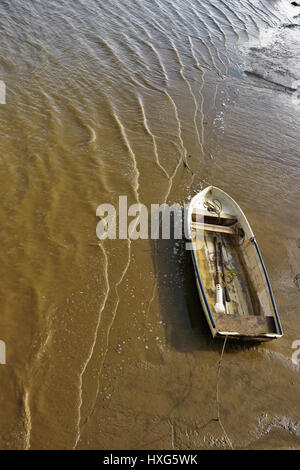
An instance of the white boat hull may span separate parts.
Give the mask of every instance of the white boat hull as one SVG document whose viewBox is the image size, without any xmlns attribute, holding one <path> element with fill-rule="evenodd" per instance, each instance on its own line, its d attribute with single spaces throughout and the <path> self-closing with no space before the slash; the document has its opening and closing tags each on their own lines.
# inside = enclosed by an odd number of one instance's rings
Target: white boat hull
<svg viewBox="0 0 300 470">
<path fill-rule="evenodd" d="M 267 273 L 253 232 L 242 210 L 232 198 L 219 188 L 209 186 L 193 198 L 188 209 L 188 229 L 198 291 L 200 299 L 206 319 L 213 337 L 225 337 L 263 341 L 267 341 L 282 336 L 283 334 L 275 302 Z M 227 267 L 232 268 L 228 271 L 235 273 L 235 277 L 229 287 L 231 298 L 230 302 L 224 301 L 226 313 L 218 313 L 215 306 L 216 298 L 214 239 L 217 237 L 223 248 Z M 218 209 L 219 214 L 206 209 L 214 207 Z"/>
</svg>

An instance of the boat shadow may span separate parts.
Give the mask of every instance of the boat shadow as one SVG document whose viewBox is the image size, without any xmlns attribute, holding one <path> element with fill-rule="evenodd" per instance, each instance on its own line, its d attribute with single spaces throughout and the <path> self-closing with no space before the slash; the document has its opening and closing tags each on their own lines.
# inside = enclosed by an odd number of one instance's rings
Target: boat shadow
<svg viewBox="0 0 300 470">
<path fill-rule="evenodd" d="M 186 249 L 187 240 L 183 239 L 176 239 L 172 236 L 168 239 L 160 239 L 150 241 L 158 293 L 159 303 L 167 341 L 172 348 L 180 352 L 188 352 L 204 350 L 213 350 L 220 351 L 225 340 L 221 338 L 213 339 L 210 332 L 200 300 L 197 288 L 192 259 L 190 250 Z M 227 352 L 234 352 L 244 349 L 248 349 L 256 345 L 257 347 L 257 342 L 244 342 L 233 340 L 227 342 L 226 348 Z"/>
</svg>

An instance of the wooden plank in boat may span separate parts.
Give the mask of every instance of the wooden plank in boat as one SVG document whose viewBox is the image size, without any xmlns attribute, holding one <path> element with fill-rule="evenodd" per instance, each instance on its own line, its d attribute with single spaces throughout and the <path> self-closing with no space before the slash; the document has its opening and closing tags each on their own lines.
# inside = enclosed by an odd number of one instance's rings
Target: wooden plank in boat
<svg viewBox="0 0 300 470">
<path fill-rule="evenodd" d="M 197 215 L 202 216 L 206 216 L 218 218 L 223 219 L 228 219 L 235 220 L 236 218 L 236 216 L 235 215 L 223 212 L 221 212 L 220 217 L 217 213 L 209 211 L 204 209 L 200 209 L 194 208 L 192 215 L 192 217 Z"/>
<path fill-rule="evenodd" d="M 248 335 L 261 334 L 276 333 L 276 328 L 274 318 L 270 316 L 239 315 L 235 314 L 231 315 L 214 313 L 213 315 L 216 325 L 217 331 L 237 332 L 241 335 Z"/>
<path fill-rule="evenodd" d="M 192 228 L 194 228 L 200 230 L 212 231 L 214 232 L 225 233 L 229 234 L 236 235 L 236 231 L 233 228 L 225 226 L 219 225 L 196 223 L 197 222 L 192 222 Z"/>
</svg>

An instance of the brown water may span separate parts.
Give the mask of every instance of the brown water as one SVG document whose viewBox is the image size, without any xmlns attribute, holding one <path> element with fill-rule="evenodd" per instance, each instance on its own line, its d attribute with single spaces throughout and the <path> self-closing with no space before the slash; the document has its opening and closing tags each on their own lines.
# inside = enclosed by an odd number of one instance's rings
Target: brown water
<svg viewBox="0 0 300 470">
<path fill-rule="evenodd" d="M 6 342 L 6 364 L 1 366 L 0 447 L 23 449 L 201 449 L 229 447 L 216 415 L 216 379 L 222 343 L 212 340 L 199 305 L 189 252 L 173 240 L 115 240 L 100 242 L 96 236 L 96 207 L 103 202 L 117 204 L 120 195 L 127 195 L 129 203 L 183 203 L 208 183 L 221 187 L 240 203 L 257 237 L 271 279 L 285 335 L 282 339 L 261 345 L 226 344 L 219 385 L 221 419 L 234 448 L 300 448 L 299 366 L 292 363 L 292 342 L 300 338 L 299 283 L 294 278 L 300 270 L 299 159 L 300 8 L 291 6 L 289 1 L 246 0 L 214 1 L 180 0 L 66 1 L 50 0 L 46 2 L 13 0 L 0 3 L 1 46 L 0 79 L 6 83 L 6 104 L 0 106 L 1 279 L 0 339 Z"/>
</svg>

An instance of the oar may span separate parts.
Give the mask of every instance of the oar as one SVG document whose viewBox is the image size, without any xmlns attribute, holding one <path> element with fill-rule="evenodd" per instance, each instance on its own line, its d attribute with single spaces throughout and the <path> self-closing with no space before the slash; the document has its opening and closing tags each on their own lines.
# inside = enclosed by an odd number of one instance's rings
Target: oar
<svg viewBox="0 0 300 470">
<path fill-rule="evenodd" d="M 218 244 L 219 245 L 221 262 L 223 278 L 224 282 L 224 286 L 225 298 L 226 302 L 230 302 L 231 301 L 230 296 L 228 290 L 227 279 L 225 273 L 225 269 L 223 253 L 222 244 L 220 241 Z"/>
<path fill-rule="evenodd" d="M 223 302 L 223 297 L 222 288 L 220 284 L 220 274 L 218 266 L 219 265 L 218 260 L 217 237 L 214 238 L 215 254 L 216 275 L 216 302 L 214 306 L 216 313 L 225 313 L 225 308 Z"/>
</svg>

